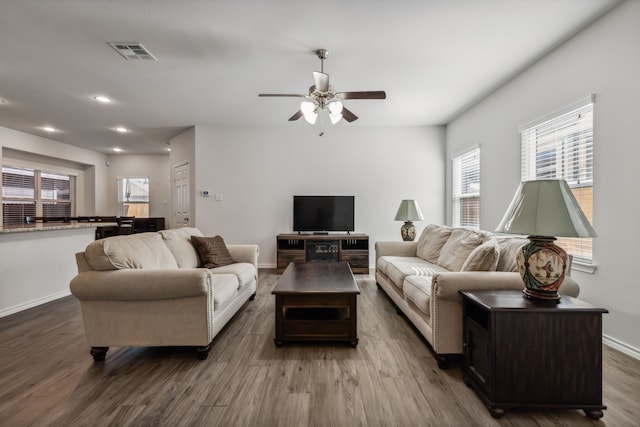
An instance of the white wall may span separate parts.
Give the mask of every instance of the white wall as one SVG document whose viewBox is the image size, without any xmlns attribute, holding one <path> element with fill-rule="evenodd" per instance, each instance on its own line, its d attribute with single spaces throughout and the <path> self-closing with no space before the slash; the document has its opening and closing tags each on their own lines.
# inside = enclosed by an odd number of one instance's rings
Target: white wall
<svg viewBox="0 0 640 427">
<path fill-rule="evenodd" d="M 480 103 L 450 123 L 447 128 L 447 195 L 451 192 L 450 155 L 472 144 L 481 143 L 481 228 L 489 230 L 495 229 L 513 195 L 520 180 L 520 153 L 519 126 L 572 103 L 592 93 L 596 94 L 594 113 L 594 227 L 600 236 L 594 239 L 593 257 L 598 268 L 594 275 L 573 270 L 572 274 L 581 285 L 580 298 L 610 311 L 604 317 L 604 331 L 608 343 L 640 358 L 640 291 L 635 270 L 637 259 L 636 247 L 640 238 L 637 213 L 640 209 L 640 200 L 635 193 L 640 146 L 636 133 L 637 122 L 640 115 L 640 24 L 640 2 L 630 1 L 623 3 Z M 450 218 L 450 203 L 447 197 L 447 218 Z"/>
<path fill-rule="evenodd" d="M 5 147 L 11 149 L 62 160 L 76 163 L 85 167 L 84 202 L 82 206 L 78 206 L 78 214 L 85 215 L 92 215 L 105 211 L 107 207 L 107 197 L 106 190 L 107 178 L 106 165 L 107 155 L 66 144 L 53 140 L 2 127 L 0 127 L 0 154 Z M 84 208 L 84 212 L 79 211 Z"/>
<path fill-rule="evenodd" d="M 418 234 L 427 223 L 442 223 L 444 219 L 444 129 L 440 127 L 366 127 L 355 124 L 342 124 L 326 129 L 324 136 L 318 137 L 319 127 L 300 122 L 286 126 L 260 127 L 220 127 L 198 126 L 196 130 L 196 189 L 196 226 L 208 235 L 221 234 L 227 243 L 257 243 L 260 247 L 260 266 L 276 266 L 276 234 L 292 231 L 292 195 L 355 195 L 355 230 L 370 235 L 370 264 L 374 256 L 373 245 L 376 240 L 400 240 L 400 222 L 394 222 L 394 216 L 402 198 L 418 199 L 426 220 L 416 224 Z M 198 195 L 201 189 L 222 195 L 223 200 L 217 202 L 214 196 L 206 198 Z"/>
<path fill-rule="evenodd" d="M 109 156 L 107 191 L 109 203 L 109 212 L 104 214 L 117 214 L 117 178 L 143 177 L 149 177 L 150 217 L 164 217 L 168 223 L 170 215 L 170 208 L 171 198 L 170 189 L 169 166 L 170 157 L 168 153 L 157 155 L 129 155 L 115 154 Z"/>
<path fill-rule="evenodd" d="M 69 285 L 71 280 L 77 273 L 75 253 L 82 251 L 95 239 L 95 228 L 25 232 L 4 234 L 0 235 L 0 318 L 19 311 L 63 297 L 70 294 Z"/>
</svg>

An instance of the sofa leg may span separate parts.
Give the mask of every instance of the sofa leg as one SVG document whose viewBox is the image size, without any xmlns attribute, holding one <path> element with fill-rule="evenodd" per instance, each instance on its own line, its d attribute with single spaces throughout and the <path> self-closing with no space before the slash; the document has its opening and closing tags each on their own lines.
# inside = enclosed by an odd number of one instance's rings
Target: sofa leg
<svg viewBox="0 0 640 427">
<path fill-rule="evenodd" d="M 249 298 L 250 301 L 253 301 L 255 299 L 256 295 L 256 293 L 253 293 Z"/>
<path fill-rule="evenodd" d="M 206 346 L 197 347 L 196 352 L 197 350 L 197 355 L 199 360 L 203 360 L 207 359 L 211 346 L 211 344 L 210 344 Z"/>
<path fill-rule="evenodd" d="M 446 369 L 449 367 L 450 357 L 451 356 L 445 355 L 435 355 L 436 360 L 437 364 L 440 369 Z"/>
<path fill-rule="evenodd" d="M 90 351 L 90 353 L 93 357 L 94 361 L 98 362 L 99 361 L 104 361 L 106 357 L 106 354 L 109 348 L 110 347 L 92 347 Z"/>
</svg>

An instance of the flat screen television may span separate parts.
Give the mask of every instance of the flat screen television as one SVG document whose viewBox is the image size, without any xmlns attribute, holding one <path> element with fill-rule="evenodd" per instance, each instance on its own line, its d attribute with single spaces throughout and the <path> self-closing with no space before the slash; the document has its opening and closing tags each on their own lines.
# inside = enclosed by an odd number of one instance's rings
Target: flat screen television
<svg viewBox="0 0 640 427">
<path fill-rule="evenodd" d="M 354 196 L 305 196 L 293 195 L 293 230 L 299 232 L 312 232 L 316 233 L 337 232 L 347 232 L 354 231 Z"/>
</svg>

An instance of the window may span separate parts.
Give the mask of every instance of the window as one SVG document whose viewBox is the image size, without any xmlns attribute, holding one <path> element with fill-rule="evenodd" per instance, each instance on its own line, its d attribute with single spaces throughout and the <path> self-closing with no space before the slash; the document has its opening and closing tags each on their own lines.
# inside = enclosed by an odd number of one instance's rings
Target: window
<svg viewBox="0 0 640 427">
<path fill-rule="evenodd" d="M 124 178 L 118 179 L 118 196 L 119 214 L 122 216 L 149 217 L 149 177 L 142 178 Z"/>
<path fill-rule="evenodd" d="M 533 126 L 529 125 L 521 131 L 522 155 L 522 180 L 559 179 L 566 180 L 587 218 L 592 222 L 593 206 L 593 96 L 577 105 L 568 107 L 566 112 L 559 113 Z M 574 256 L 576 261 L 590 263 L 592 259 L 592 238 L 558 238 L 557 243 Z"/>
<path fill-rule="evenodd" d="M 455 227 L 461 227 L 473 229 L 479 229 L 480 203 L 480 147 L 476 147 L 453 157 L 453 177 L 452 225 Z"/>
<path fill-rule="evenodd" d="M 3 225 L 9 225 L 24 224 L 26 216 L 46 216 L 69 217 L 75 215 L 75 180 L 74 176 L 28 168 L 21 168 L 9 166 L 2 166 L 2 192 L 3 214 Z"/>
</svg>

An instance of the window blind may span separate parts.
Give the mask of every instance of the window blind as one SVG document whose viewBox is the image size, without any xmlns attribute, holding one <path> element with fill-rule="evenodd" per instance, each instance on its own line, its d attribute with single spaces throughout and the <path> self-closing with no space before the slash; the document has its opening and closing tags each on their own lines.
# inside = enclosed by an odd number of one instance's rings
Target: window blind
<svg viewBox="0 0 640 427">
<path fill-rule="evenodd" d="M 593 101 L 533 126 L 521 130 L 522 156 L 522 180 L 561 179 L 566 180 L 587 218 L 592 222 L 593 208 Z M 575 238 L 558 238 L 558 243 L 578 259 L 592 261 L 592 239 L 588 238 L 581 239 Z"/>
<path fill-rule="evenodd" d="M 479 229 L 480 203 L 480 146 L 453 157 L 453 174 L 452 178 L 453 189 L 452 212 L 452 222 L 453 226 L 475 229 Z"/>
<path fill-rule="evenodd" d="M 73 177 L 54 173 L 41 172 L 41 197 L 43 205 L 43 216 L 50 217 L 72 217 L 72 187 Z"/>
<path fill-rule="evenodd" d="M 75 176 L 40 171 L 36 169 L 2 166 L 2 187 L 3 225 L 11 225 L 24 224 L 27 216 L 33 217 L 37 216 L 52 217 L 72 217 L 75 213 L 74 199 L 75 187 Z"/>
<path fill-rule="evenodd" d="M 2 192 L 3 214 L 3 225 L 8 225 L 23 224 L 25 220 L 25 216 L 36 216 L 35 183 L 35 170 L 29 169 L 2 166 Z"/>
</svg>

